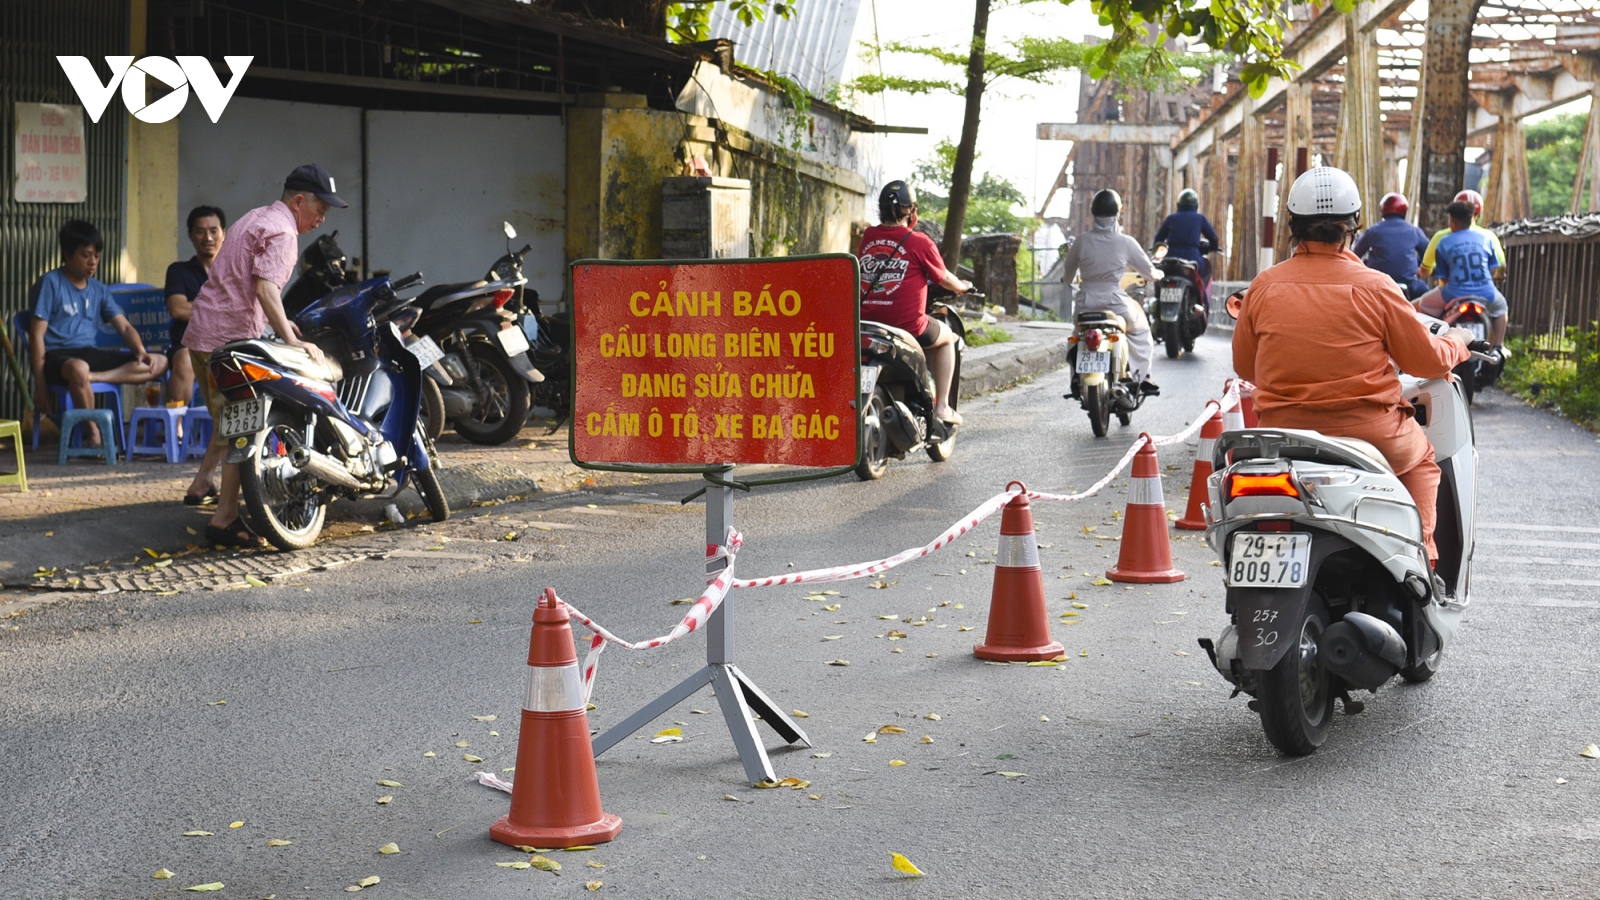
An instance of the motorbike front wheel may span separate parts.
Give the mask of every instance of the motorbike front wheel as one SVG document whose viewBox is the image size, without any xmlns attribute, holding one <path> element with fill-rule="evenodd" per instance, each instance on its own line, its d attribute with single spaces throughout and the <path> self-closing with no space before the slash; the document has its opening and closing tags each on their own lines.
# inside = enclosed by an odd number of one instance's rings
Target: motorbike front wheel
<svg viewBox="0 0 1600 900">
<path fill-rule="evenodd" d="M 414 486 L 424 501 L 434 522 L 444 522 L 449 518 L 450 510 L 447 499 L 444 494 L 437 475 L 436 461 L 430 459 L 431 466 L 427 470 L 419 469 L 413 472 Z M 429 451 L 418 447 L 424 453 Z"/>
<path fill-rule="evenodd" d="M 432 379 L 424 376 L 422 380 L 422 416 L 423 432 L 429 440 L 437 440 L 442 434 L 446 424 L 443 395 L 439 384 Z"/>
<path fill-rule="evenodd" d="M 1103 381 L 1100 384 L 1083 387 L 1084 405 L 1088 413 L 1092 430 L 1095 437 L 1103 437 L 1107 435 L 1112 403 L 1112 392 L 1108 383 Z"/>
<path fill-rule="evenodd" d="M 277 436 L 283 431 L 291 431 L 302 436 L 305 426 L 304 418 L 284 410 L 272 409 L 268 421 L 268 433 L 251 455 L 240 466 L 240 480 L 244 506 L 252 528 L 280 550 L 295 550 L 310 547 L 320 534 L 326 516 L 326 506 L 316 478 L 295 468 L 288 458 L 289 445 Z"/>
<path fill-rule="evenodd" d="M 1329 622 L 1327 607 L 1320 597 L 1313 595 L 1299 622 L 1283 630 L 1283 638 L 1293 640 L 1282 659 L 1260 678 L 1259 705 L 1263 729 L 1270 742 L 1283 754 L 1302 757 L 1313 752 L 1324 742 L 1332 718 L 1334 696 L 1329 674 L 1322 660 L 1321 638 Z"/>
<path fill-rule="evenodd" d="M 949 460 L 953 454 L 956 437 L 954 426 L 945 426 L 950 429 L 949 435 L 944 441 L 936 443 L 931 442 L 926 446 L 926 451 L 930 459 L 935 462 L 943 462 Z"/>
<path fill-rule="evenodd" d="M 886 395 L 880 387 L 868 398 L 862 420 L 862 427 L 864 447 L 863 455 L 855 470 L 858 480 L 875 480 L 881 478 L 887 468 L 888 437 L 882 420 L 889 401 Z"/>
<path fill-rule="evenodd" d="M 483 445 L 497 445 L 512 440 L 525 424 L 530 407 L 530 388 L 527 382 L 498 350 L 485 344 L 474 342 L 467 349 L 467 362 L 481 385 L 471 413 L 455 420 L 456 431 L 466 440 Z"/>
<path fill-rule="evenodd" d="M 1182 324 L 1181 319 L 1163 323 L 1163 339 L 1166 355 L 1170 359 L 1177 359 L 1183 347 Z"/>
</svg>

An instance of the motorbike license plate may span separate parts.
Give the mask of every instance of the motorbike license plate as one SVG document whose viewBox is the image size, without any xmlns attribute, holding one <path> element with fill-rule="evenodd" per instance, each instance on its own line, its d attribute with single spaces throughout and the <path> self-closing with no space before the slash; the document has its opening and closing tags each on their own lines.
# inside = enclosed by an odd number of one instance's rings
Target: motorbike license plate
<svg viewBox="0 0 1600 900">
<path fill-rule="evenodd" d="M 1089 351 L 1085 349 L 1080 349 L 1076 363 L 1076 372 L 1081 373 L 1110 373 L 1110 351 Z"/>
<path fill-rule="evenodd" d="M 422 368 L 426 368 L 443 357 L 445 353 L 430 336 L 423 336 L 406 347 L 415 356 Z"/>
<path fill-rule="evenodd" d="M 862 366 L 860 370 L 860 393 L 863 395 L 869 395 L 874 392 L 880 369 L 880 366 Z"/>
<path fill-rule="evenodd" d="M 513 327 L 500 330 L 498 334 L 498 339 L 504 352 L 511 356 L 527 352 L 531 346 L 521 330 Z"/>
<path fill-rule="evenodd" d="M 1485 324 L 1477 321 L 1466 323 L 1467 330 L 1471 332 L 1477 341 L 1484 341 L 1487 337 L 1487 332 Z"/>
<path fill-rule="evenodd" d="M 1303 533 L 1265 533 L 1240 531 L 1233 534 L 1226 581 L 1229 586 L 1271 588 L 1298 588 L 1306 584 L 1310 560 L 1311 536 Z"/>
<path fill-rule="evenodd" d="M 242 401 L 229 403 L 222 408 L 221 420 L 218 424 L 222 435 L 229 437 L 254 434 L 265 426 L 264 405 L 262 398 L 252 398 Z"/>
<path fill-rule="evenodd" d="M 1177 321 L 1180 313 L 1184 292 L 1181 287 L 1163 287 L 1160 292 L 1160 317 L 1163 322 Z"/>
</svg>

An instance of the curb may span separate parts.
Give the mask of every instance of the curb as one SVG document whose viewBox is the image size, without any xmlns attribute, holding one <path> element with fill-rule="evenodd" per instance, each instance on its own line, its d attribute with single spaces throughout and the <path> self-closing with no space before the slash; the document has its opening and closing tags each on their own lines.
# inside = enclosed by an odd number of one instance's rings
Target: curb
<svg viewBox="0 0 1600 900">
<path fill-rule="evenodd" d="M 998 390 L 1011 385 L 1025 378 L 1049 371 L 1066 363 L 1069 344 L 1064 337 L 1047 343 L 1026 345 L 1001 351 L 975 360 L 964 360 L 960 392 L 960 398 L 965 399 Z"/>
</svg>

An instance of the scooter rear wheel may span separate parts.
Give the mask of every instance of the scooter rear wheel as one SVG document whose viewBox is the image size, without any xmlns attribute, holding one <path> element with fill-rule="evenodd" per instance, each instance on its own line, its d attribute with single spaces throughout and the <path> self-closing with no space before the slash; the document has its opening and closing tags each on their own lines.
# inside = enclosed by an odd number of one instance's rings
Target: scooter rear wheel
<svg viewBox="0 0 1600 900">
<path fill-rule="evenodd" d="M 1264 731 L 1270 742 L 1283 754 L 1302 757 L 1314 752 L 1324 741 L 1333 716 L 1334 695 L 1329 674 L 1322 661 L 1321 638 L 1330 620 L 1326 605 L 1319 596 L 1313 595 L 1299 622 L 1284 630 L 1284 637 L 1293 640 L 1283 658 L 1275 666 L 1261 674 L 1259 696 L 1260 714 Z"/>
<path fill-rule="evenodd" d="M 1166 355 L 1169 359 L 1176 359 L 1183 349 L 1182 324 L 1181 320 L 1163 323 L 1164 340 L 1163 338 Z"/>
<path fill-rule="evenodd" d="M 316 477 L 295 469 L 288 459 L 288 444 L 277 436 L 281 429 L 304 435 L 305 419 L 275 408 L 269 414 L 267 435 L 240 467 L 240 481 L 244 508 L 253 529 L 280 550 L 298 550 L 312 546 L 320 534 L 326 516 L 326 507 Z"/>
<path fill-rule="evenodd" d="M 1088 412 L 1091 428 L 1095 437 L 1106 437 L 1108 430 L 1112 401 L 1110 386 L 1103 380 L 1100 384 L 1083 387 L 1084 404 Z"/>
<path fill-rule="evenodd" d="M 437 382 L 425 376 L 422 380 L 422 418 L 423 432 L 429 440 L 437 440 L 443 433 L 446 423 L 442 392 Z"/>
<path fill-rule="evenodd" d="M 862 421 L 864 448 L 863 455 L 855 470 L 858 480 L 875 480 L 881 478 L 887 468 L 888 438 L 883 422 L 883 418 L 888 400 L 880 387 L 868 398 Z"/>
<path fill-rule="evenodd" d="M 455 420 L 456 431 L 463 438 L 474 443 L 491 446 L 505 443 L 516 436 L 526 422 L 530 406 L 531 389 L 528 383 L 497 350 L 476 342 L 468 345 L 467 361 L 484 387 L 484 396 L 477 399 L 470 414 Z"/>
</svg>

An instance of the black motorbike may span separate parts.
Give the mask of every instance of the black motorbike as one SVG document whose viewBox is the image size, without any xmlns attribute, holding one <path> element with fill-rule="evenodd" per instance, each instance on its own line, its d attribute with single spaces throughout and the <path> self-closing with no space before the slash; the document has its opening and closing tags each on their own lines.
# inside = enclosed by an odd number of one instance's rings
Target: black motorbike
<svg viewBox="0 0 1600 900">
<path fill-rule="evenodd" d="M 1168 359 L 1176 359 L 1181 352 L 1193 352 L 1196 339 L 1206 331 L 1209 316 L 1197 262 L 1168 255 L 1155 262 L 1163 275 L 1152 291 L 1148 308 L 1154 340 L 1163 344 Z"/>
<path fill-rule="evenodd" d="M 437 342 L 444 353 L 439 362 L 453 383 L 441 389 L 445 415 L 460 436 L 476 444 L 497 445 L 512 439 L 525 424 L 531 404 L 532 386 L 545 379 L 530 357 L 529 331 L 538 333 L 538 319 L 524 315 L 510 303 L 522 293 L 527 282 L 520 269 L 531 244 L 512 252 L 509 243 L 517 232 L 506 222 L 507 253 L 494 262 L 483 280 L 435 285 L 418 296 L 416 306 L 421 313 L 412 330 Z"/>
<path fill-rule="evenodd" d="M 909 453 L 923 448 L 934 463 L 948 460 L 953 454 L 958 426 L 939 419 L 935 414 L 935 382 L 917 338 L 900 328 L 865 320 L 861 324 L 861 373 L 860 396 L 864 453 L 855 471 L 860 480 L 875 480 L 883 476 L 889 458 L 902 459 Z M 966 330 L 959 314 L 947 304 L 932 303 L 928 313 L 955 333 L 955 361 L 948 402 L 953 410 L 957 406 Z"/>
</svg>

